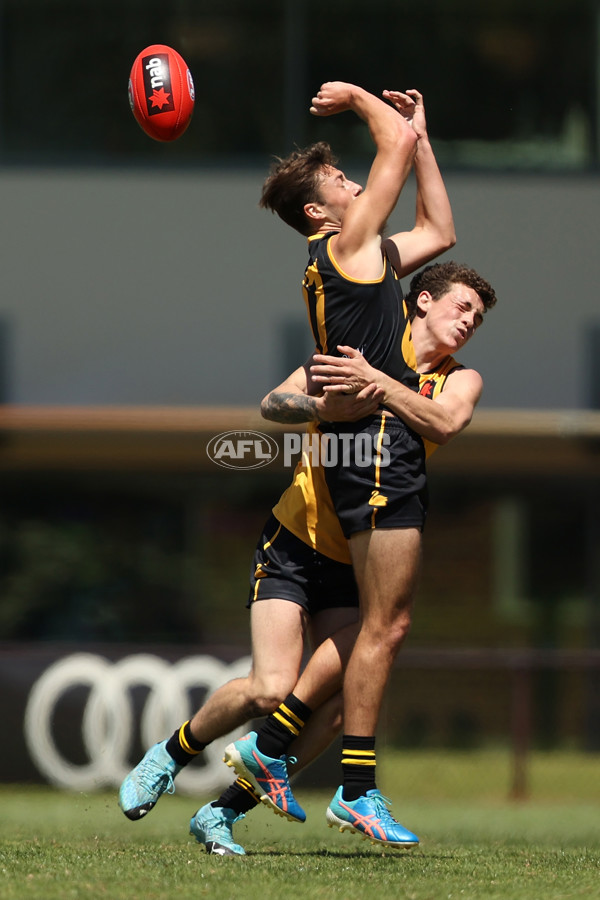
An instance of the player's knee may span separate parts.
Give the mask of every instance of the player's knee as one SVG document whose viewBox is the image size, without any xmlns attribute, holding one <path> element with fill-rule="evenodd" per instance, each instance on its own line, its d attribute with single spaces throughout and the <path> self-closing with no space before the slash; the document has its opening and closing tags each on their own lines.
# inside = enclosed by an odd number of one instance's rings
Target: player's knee
<svg viewBox="0 0 600 900">
<path fill-rule="evenodd" d="M 388 632 L 388 637 L 392 648 L 398 650 L 406 638 L 411 628 L 411 621 L 410 617 L 400 617 L 392 625 Z"/>
<path fill-rule="evenodd" d="M 403 614 L 390 620 L 370 623 L 367 632 L 373 646 L 379 648 L 382 652 L 394 654 L 398 651 L 409 633 L 411 625 L 411 620 L 410 615 Z"/>
</svg>

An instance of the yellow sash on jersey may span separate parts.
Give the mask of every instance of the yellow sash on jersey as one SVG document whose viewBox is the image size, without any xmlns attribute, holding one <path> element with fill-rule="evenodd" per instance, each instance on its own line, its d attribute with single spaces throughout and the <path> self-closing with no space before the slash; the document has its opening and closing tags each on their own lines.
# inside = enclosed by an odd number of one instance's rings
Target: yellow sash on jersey
<svg viewBox="0 0 600 900">
<path fill-rule="evenodd" d="M 285 491 L 273 510 L 275 517 L 291 532 L 307 544 L 326 556 L 343 563 L 351 563 L 348 544 L 334 509 L 329 490 L 325 480 L 324 467 L 315 463 L 313 456 L 304 446 L 301 458 L 296 467 L 291 485 Z M 307 428 L 306 435 L 312 446 L 313 434 L 318 441 L 321 435 L 315 423 L 311 423 Z"/>
</svg>

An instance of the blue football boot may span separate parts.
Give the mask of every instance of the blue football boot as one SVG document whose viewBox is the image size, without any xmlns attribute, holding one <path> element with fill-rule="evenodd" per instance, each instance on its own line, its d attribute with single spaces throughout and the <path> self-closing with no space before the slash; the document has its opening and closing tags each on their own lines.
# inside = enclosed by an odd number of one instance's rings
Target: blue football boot
<svg viewBox="0 0 600 900">
<path fill-rule="evenodd" d="M 391 802 L 376 789 L 369 790 L 366 794 L 353 801 L 343 801 L 342 787 L 339 787 L 327 810 L 326 819 L 329 827 L 337 826 L 340 832 L 348 831 L 362 835 L 363 839 L 375 844 L 381 844 L 398 848 L 411 848 L 419 843 L 418 837 L 396 821 L 387 809 Z"/>
<path fill-rule="evenodd" d="M 274 812 L 294 822 L 305 822 L 306 814 L 295 799 L 291 790 L 287 769 L 287 757 L 274 758 L 264 755 L 257 749 L 256 742 L 257 736 L 256 732 L 251 732 L 239 740 L 228 745 L 225 750 L 224 761 L 236 771 L 237 775 L 246 779 L 250 782 L 263 803 L 272 808 Z M 295 762 L 295 758 L 289 757 L 290 762 Z"/>
<path fill-rule="evenodd" d="M 245 855 L 245 849 L 234 841 L 232 831 L 232 825 L 244 817 L 243 813 L 238 815 L 234 810 L 220 807 L 214 807 L 209 803 L 197 811 L 190 821 L 190 833 L 195 837 L 197 842 L 205 845 L 207 853 L 213 855 L 228 856 Z"/>
<path fill-rule="evenodd" d="M 126 777 L 121 785 L 119 793 L 119 806 L 127 817 L 131 820 L 138 820 L 147 814 L 156 804 L 163 792 L 175 793 L 174 777 L 178 774 L 182 767 L 177 764 L 166 750 L 166 740 L 152 746 L 140 762 Z"/>
</svg>

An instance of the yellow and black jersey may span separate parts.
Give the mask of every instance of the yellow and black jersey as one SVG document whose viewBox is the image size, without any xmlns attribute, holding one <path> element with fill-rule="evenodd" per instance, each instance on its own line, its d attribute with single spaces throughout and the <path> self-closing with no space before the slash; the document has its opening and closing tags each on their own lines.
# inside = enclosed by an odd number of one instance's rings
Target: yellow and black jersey
<svg viewBox="0 0 600 900">
<path fill-rule="evenodd" d="M 328 469 L 318 464 L 319 456 L 315 448 L 321 437 L 319 425 L 311 423 L 307 429 L 302 455 L 296 467 L 292 482 L 273 509 L 274 515 L 283 526 L 301 540 L 323 555 L 340 562 L 351 563 L 348 544 L 334 506 L 327 482 Z M 447 357 L 436 369 L 418 376 L 418 392 L 432 399 L 442 391 L 450 374 L 458 368 L 463 368 L 451 357 Z M 438 445 L 431 441 L 423 439 L 426 457 L 430 456 Z"/>
<path fill-rule="evenodd" d="M 318 234 L 308 238 L 309 259 L 303 281 L 303 292 L 314 340 L 320 353 L 339 356 L 338 345 L 347 345 L 359 350 L 369 363 L 382 372 L 414 389 L 418 390 L 418 379 L 407 311 L 398 277 L 387 257 L 383 256 L 383 275 L 377 280 L 357 280 L 347 275 L 336 261 L 331 248 L 331 240 L 336 233 Z"/>
<path fill-rule="evenodd" d="M 438 367 L 430 372 L 419 374 L 419 378 L 418 393 L 433 400 L 443 389 L 450 374 L 458 369 L 465 368 L 461 364 L 456 362 L 453 357 L 449 356 L 442 361 Z M 422 438 L 425 448 L 427 459 L 439 445 L 425 438 Z"/>
<path fill-rule="evenodd" d="M 273 509 L 273 513 L 279 522 L 290 532 L 323 555 L 339 562 L 351 563 L 347 540 L 344 535 L 329 492 L 325 478 L 325 470 L 323 466 L 314 464 L 317 453 L 312 451 L 320 440 L 320 432 L 316 423 L 310 423 L 304 437 L 301 457 L 295 469 L 292 482 Z"/>
</svg>

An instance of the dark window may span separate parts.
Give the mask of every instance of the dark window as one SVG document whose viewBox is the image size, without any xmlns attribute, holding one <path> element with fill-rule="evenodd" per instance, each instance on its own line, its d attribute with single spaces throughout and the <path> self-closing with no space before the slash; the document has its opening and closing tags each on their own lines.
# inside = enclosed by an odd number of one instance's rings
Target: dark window
<svg viewBox="0 0 600 900">
<path fill-rule="evenodd" d="M 317 138 L 328 138 L 342 156 L 365 157 L 372 149 L 365 127 L 350 114 L 317 121 L 308 114 L 310 97 L 324 80 L 341 79 L 356 82 L 378 93 L 385 87 L 418 87 L 425 95 L 430 131 L 441 163 L 459 167 L 541 169 L 585 169 L 596 163 L 596 14 L 585 0 L 521 0 L 496 0 L 484 4 L 470 0 L 424 0 L 420 3 L 350 0 L 264 0 L 259 4 L 246 0 L 181 0 L 169 4 L 150 0 L 4 0 L 0 5 L 0 66 L 3 88 L 0 101 L 0 158 L 6 163 L 59 163 L 227 165 L 256 162 Z M 169 146 L 154 142 L 139 129 L 129 110 L 126 84 L 133 59 L 146 45 L 159 42 L 175 46 L 188 62 L 197 88 L 195 117 L 184 137 Z"/>
</svg>

